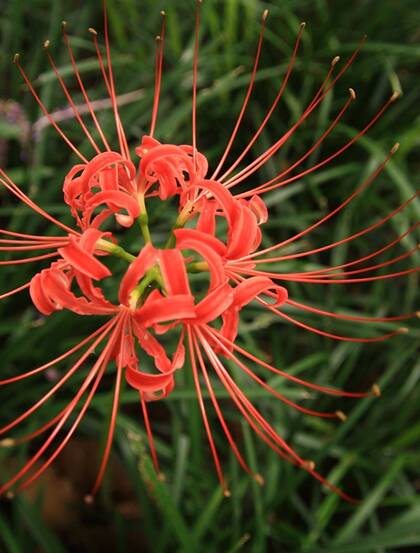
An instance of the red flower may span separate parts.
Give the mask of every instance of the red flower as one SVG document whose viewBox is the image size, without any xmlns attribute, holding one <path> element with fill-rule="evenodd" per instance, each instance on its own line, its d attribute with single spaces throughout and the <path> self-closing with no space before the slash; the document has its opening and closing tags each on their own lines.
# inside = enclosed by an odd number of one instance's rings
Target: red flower
<svg viewBox="0 0 420 553">
<path fill-rule="evenodd" d="M 244 162 L 282 97 L 294 65 L 304 26 L 300 27 L 292 57 L 278 93 L 256 133 L 232 165 L 223 169 L 237 135 L 255 84 L 267 16 L 264 12 L 255 61 L 242 109 L 222 157 L 213 173 L 209 175 L 207 158 L 197 150 L 196 111 L 199 29 L 199 9 L 197 14 L 193 68 L 192 145 L 161 144 L 154 137 L 157 120 L 162 79 L 165 27 L 164 17 L 156 54 L 156 79 L 150 131 L 135 149 L 138 167 L 132 159 L 118 110 L 108 35 L 107 17 L 105 9 L 105 65 L 95 30 L 90 29 L 101 73 L 113 106 L 118 151 L 113 150 L 103 132 L 78 69 L 64 23 L 63 34 L 76 79 L 101 144 L 94 139 L 45 43 L 47 57 L 80 127 L 92 147 L 92 157 L 85 156 L 46 109 L 16 56 L 17 68 L 47 118 L 81 162 L 69 171 L 63 184 L 64 200 L 82 233 L 60 222 L 32 201 L 2 170 L 0 182 L 15 196 L 66 234 L 58 237 L 21 234 L 2 228 L 1 251 L 45 250 L 50 253 L 3 263 L 16 264 L 55 258 L 51 265 L 35 274 L 31 281 L 2 295 L 1 299 L 28 288 L 35 307 L 46 317 L 63 308 L 77 314 L 107 317 L 107 321 L 87 338 L 57 358 L 34 370 L 0 381 L 0 386 L 25 380 L 83 350 L 79 358 L 42 398 L 0 431 L 3 435 L 22 423 L 55 394 L 77 372 L 88 363 L 89 354 L 100 348 L 98 359 L 89 367 L 78 393 L 59 414 L 31 434 L 11 441 L 17 444 L 51 431 L 43 445 L 10 480 L 0 488 L 0 493 L 26 487 L 45 470 L 66 445 L 80 423 L 110 363 L 117 364 L 115 391 L 106 445 L 90 500 L 102 481 L 111 449 L 123 377 L 139 394 L 153 461 L 159 470 L 146 403 L 167 397 L 175 386 L 177 370 L 183 369 L 187 349 L 199 404 L 218 476 L 225 493 L 229 495 L 202 394 L 202 380 L 227 440 L 242 467 L 262 484 L 262 476 L 252 473 L 225 420 L 212 383 L 216 376 L 247 423 L 264 442 L 282 457 L 305 470 L 346 499 L 352 498 L 325 480 L 315 469 L 314 463 L 300 457 L 243 392 L 230 371 L 231 364 L 280 401 L 308 415 L 345 420 L 343 411 L 319 412 L 293 401 L 271 387 L 252 368 L 253 364 L 317 392 L 354 398 L 381 394 L 376 384 L 367 392 L 349 392 L 311 383 L 281 370 L 245 350 L 236 342 L 241 311 L 253 300 L 280 317 L 304 329 L 339 340 L 354 342 L 377 342 L 406 331 L 398 326 L 388 333 L 370 338 L 344 336 L 307 325 L 289 313 L 309 311 L 323 316 L 363 323 L 400 321 L 416 315 L 408 314 L 386 317 L 356 317 L 318 309 L 290 297 L 287 282 L 328 285 L 359 283 L 408 275 L 419 268 L 392 271 L 386 274 L 372 275 L 372 271 L 395 264 L 412 254 L 412 250 L 386 261 L 359 267 L 400 243 L 417 224 L 392 241 L 362 258 L 322 269 L 295 273 L 267 270 L 271 265 L 329 250 L 368 234 L 395 216 L 417 197 L 413 196 L 377 222 L 345 238 L 317 248 L 284 255 L 277 253 L 328 221 L 368 187 L 398 149 L 394 146 L 382 164 L 342 202 L 339 206 L 296 235 L 270 247 L 261 249 L 263 224 L 268 220 L 268 211 L 261 195 L 299 179 L 338 158 L 365 133 L 397 97 L 395 93 L 364 128 L 335 152 L 304 171 L 295 170 L 321 145 L 356 98 L 353 90 L 333 122 L 302 157 L 264 183 L 234 193 L 234 188 L 254 175 L 282 147 L 319 106 L 356 57 L 361 46 L 348 59 L 337 75 L 333 75 L 339 59 L 335 57 L 315 96 L 291 128 L 255 160 Z M 180 208 L 165 248 L 155 248 L 148 224 L 147 202 L 154 195 L 162 201 L 175 197 Z M 120 227 L 130 227 L 138 219 L 145 243 L 136 256 L 120 247 L 114 234 L 103 229 L 112 217 Z M 111 302 L 101 287 L 103 280 L 114 277 L 106 262 L 109 255 L 116 255 L 129 263 L 119 285 L 118 305 Z M 75 419 L 57 446 L 36 471 L 28 474 L 77 411 Z M 161 343 L 163 334 L 176 334 L 177 345 L 171 356 Z M 201 272 L 208 276 L 208 285 L 193 289 L 190 275 Z M 146 371 L 143 365 L 148 356 L 153 359 L 154 372 Z"/>
</svg>

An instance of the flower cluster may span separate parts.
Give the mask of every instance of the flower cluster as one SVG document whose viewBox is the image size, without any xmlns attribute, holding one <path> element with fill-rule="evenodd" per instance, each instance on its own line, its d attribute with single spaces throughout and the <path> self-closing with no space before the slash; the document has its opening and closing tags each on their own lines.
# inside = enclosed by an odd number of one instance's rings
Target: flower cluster
<svg viewBox="0 0 420 553">
<path fill-rule="evenodd" d="M 110 364 L 116 365 L 115 390 L 108 435 L 98 475 L 89 498 L 93 497 L 101 483 L 110 453 L 123 379 L 138 392 L 153 460 L 159 472 L 147 404 L 167 397 L 175 387 L 177 370 L 183 369 L 187 352 L 204 424 L 218 475 L 225 494 L 229 496 L 201 390 L 203 382 L 224 434 L 241 466 L 261 483 L 263 478 L 250 469 L 223 415 L 212 381 L 215 375 L 227 391 L 234 405 L 257 435 L 279 455 L 303 469 L 348 500 L 353 499 L 327 481 L 316 471 L 314 463 L 300 457 L 241 390 L 229 367 L 234 366 L 279 400 L 308 415 L 346 420 L 343 411 L 319 412 L 298 404 L 271 387 L 250 367 L 250 363 L 314 391 L 340 396 L 359 397 L 381 394 L 377 385 L 367 392 L 348 392 L 311 383 L 279 369 L 245 350 L 236 342 L 241 311 L 254 301 L 278 316 L 309 331 L 340 340 L 367 342 L 381 341 L 405 330 L 400 327 L 371 339 L 337 335 L 309 326 L 288 312 L 310 311 L 325 317 L 363 322 L 401 321 L 415 315 L 409 314 L 390 317 L 357 317 L 320 310 L 289 297 L 287 282 L 330 285 L 359 283 L 402 276 L 419 270 L 415 268 L 371 276 L 371 271 L 394 264 L 413 253 L 409 251 L 385 262 L 359 267 L 400 243 L 415 227 L 368 255 L 345 263 L 307 272 L 284 273 L 268 270 L 284 261 L 331 249 L 365 235 L 392 218 L 416 198 L 410 198 L 385 217 L 354 234 L 318 248 L 280 256 L 279 250 L 302 238 L 340 212 L 375 179 L 398 148 L 394 146 L 383 163 L 336 208 L 299 233 L 268 248 L 261 248 L 263 226 L 269 217 L 263 194 L 304 177 L 342 154 L 369 129 L 396 98 L 395 93 L 359 133 L 328 157 L 302 172 L 298 169 L 330 134 L 356 97 L 353 90 L 330 126 L 298 160 L 266 182 L 234 191 L 266 164 L 321 103 L 358 54 L 354 52 L 335 76 L 334 72 L 339 60 L 335 57 L 317 93 L 291 128 L 251 163 L 244 161 L 281 99 L 296 59 L 304 24 L 300 27 L 294 51 L 279 91 L 260 126 L 236 161 L 223 171 L 246 110 L 255 84 L 267 16 L 264 12 L 254 67 L 239 117 L 220 162 L 212 173 L 206 158 L 196 147 L 196 112 L 199 30 L 199 9 L 197 13 L 193 79 L 192 126 L 192 145 L 163 144 L 154 138 L 162 80 L 165 28 L 165 16 L 156 49 L 156 80 L 150 132 L 131 151 L 121 122 L 113 75 L 105 9 L 105 60 L 94 29 L 90 29 L 102 76 L 112 104 L 118 147 L 111 147 L 101 127 L 78 67 L 64 22 L 63 37 L 87 114 L 96 130 L 100 144 L 89 129 L 50 52 L 48 40 L 44 45 L 50 64 L 78 123 L 93 149 L 90 157 L 80 151 L 45 107 L 16 55 L 15 64 L 46 118 L 79 159 L 64 178 L 63 195 L 74 223 L 69 227 L 36 204 L 0 169 L 0 183 L 14 196 L 56 227 L 60 234 L 54 237 L 19 233 L 1 228 L 1 250 L 18 252 L 35 251 L 47 253 L 0 263 L 7 265 L 49 260 L 50 264 L 18 288 L 2 294 L 1 299 L 27 289 L 34 305 L 43 316 L 52 316 L 56 311 L 67 310 L 81 316 L 92 315 L 105 318 L 105 322 L 83 341 L 46 364 L 28 372 L 0 381 L 0 385 L 15 383 L 39 374 L 79 352 L 79 358 L 41 399 L 0 431 L 3 435 L 18 426 L 53 396 L 72 376 L 89 366 L 77 394 L 59 414 L 28 436 L 3 440 L 3 445 L 32 439 L 49 431 L 48 437 L 21 469 L 0 488 L 0 493 L 29 486 L 51 463 L 74 434 Z M 177 204 L 177 216 L 163 248 L 154 244 L 147 211 L 151 197 Z M 108 262 L 113 255 L 127 262 L 125 273 L 115 284 L 118 288 L 118 302 L 109 300 L 101 283 L 114 277 Z M 128 252 L 123 246 L 123 230 L 138 224 L 144 243 L 139 252 Z M 177 347 L 169 353 L 162 342 L 167 333 L 175 336 Z M 65 435 L 45 459 L 46 451 L 65 428 Z M 93 364 L 88 358 L 95 349 L 101 351 Z"/>
</svg>

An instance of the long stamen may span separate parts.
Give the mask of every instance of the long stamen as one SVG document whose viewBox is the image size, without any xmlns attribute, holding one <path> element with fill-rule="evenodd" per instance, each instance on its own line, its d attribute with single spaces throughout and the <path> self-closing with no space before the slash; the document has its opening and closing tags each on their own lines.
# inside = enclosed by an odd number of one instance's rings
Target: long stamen
<svg viewBox="0 0 420 553">
<path fill-rule="evenodd" d="M 399 328 L 391 332 L 372 338 L 356 338 L 335 334 L 320 330 L 316 328 L 301 322 L 286 314 L 279 309 L 264 301 L 261 297 L 257 296 L 256 301 L 277 315 L 296 325 L 309 331 L 326 337 L 341 341 L 361 343 L 370 343 L 384 341 L 396 335 L 408 332 L 408 329 L 404 327 Z M 232 273 L 231 278 L 238 283 L 245 280 L 242 276 L 236 277 Z M 317 282 L 319 281 L 312 280 L 294 279 L 293 277 L 292 281 L 301 282 Z M 347 281 L 331 281 L 331 283 L 349 283 L 352 282 L 351 280 Z M 372 277 L 368 280 L 373 280 L 381 277 Z M 405 271 L 401 274 L 406 274 L 413 271 Z M 267 292 L 269 296 L 273 297 L 273 293 Z M 364 279 L 354 279 L 354 281 L 361 280 L 366 280 Z M 276 278 L 276 276 L 272 274 L 272 278 Z M 266 273 L 255 273 L 261 275 Z M 328 281 L 323 283 L 330 283 Z"/>
<path fill-rule="evenodd" d="M 55 129 L 60 136 L 72 150 L 85 164 L 89 161 L 87 159 L 70 140 L 62 130 L 48 111 L 39 96 L 36 92 L 31 82 L 23 68 L 20 63 L 20 54 L 15 54 L 14 58 L 14 62 L 22 76 L 28 88 L 44 114 L 48 119 L 50 123 Z"/>
<path fill-rule="evenodd" d="M 210 328 L 212 334 L 213 334 L 230 349 L 231 348 L 258 365 L 276 374 L 305 387 L 329 395 L 339 396 L 353 398 L 359 398 L 370 397 L 373 395 L 377 395 L 373 391 L 367 392 L 349 392 L 324 386 L 321 386 L 297 377 L 279 369 L 273 366 L 242 348 L 240 346 L 224 337 L 220 332 L 213 328 Z"/>
<path fill-rule="evenodd" d="M 296 175 L 287 179 L 278 181 L 277 179 L 287 174 L 289 170 L 284 171 L 269 181 L 243 194 L 238 195 L 238 197 L 245 197 L 257 193 L 261 194 L 293 182 L 300 179 L 326 165 L 344 153 L 348 149 L 361 137 L 369 131 L 369 130 L 390 106 L 394 102 L 398 99 L 400 93 L 393 93 L 389 99 L 363 129 L 355 135 L 343 146 L 338 150 L 320 162 L 304 171 L 299 173 Z"/>
<path fill-rule="evenodd" d="M 160 94 L 162 78 L 163 65 L 166 27 L 166 13 L 161 10 L 162 24 L 160 34 L 156 38 L 156 56 L 155 79 L 155 86 L 153 104 L 151 125 L 149 135 L 153 138 L 155 130 L 160 98 Z"/>
<path fill-rule="evenodd" d="M 320 89 L 315 96 L 319 95 L 316 101 L 312 101 L 294 125 L 268 149 L 245 168 L 224 183 L 226 186 L 235 185 L 247 178 L 256 171 L 270 159 L 289 139 L 294 133 L 325 98 L 328 93 L 335 84 L 341 77 L 357 56 L 364 42 L 362 40 L 358 47 L 337 75 L 327 87 L 325 81 L 323 82 Z M 326 75 L 329 79 L 330 72 Z"/>
<path fill-rule="evenodd" d="M 190 326 L 187 327 L 188 340 L 191 364 L 196 391 L 199 405 L 208 440 L 219 480 L 225 496 L 230 496 L 230 493 L 227 487 L 224 477 L 216 447 L 214 441 L 211 428 L 207 416 L 203 398 L 199 378 L 194 349 L 192 337 L 192 331 Z"/>
<path fill-rule="evenodd" d="M 55 394 L 55 393 L 77 370 L 101 342 L 116 324 L 117 320 L 113 318 L 112 325 L 108 326 L 85 352 L 78 360 L 56 384 L 31 407 L 18 417 L 7 425 L 0 429 L 0 435 L 6 433 L 26 419 L 39 408 L 51 397 Z"/>
<path fill-rule="evenodd" d="M 109 82 L 111 93 L 111 97 L 113 104 L 115 117 L 117 124 L 117 129 L 119 137 L 121 152 L 129 161 L 130 155 L 127 141 L 121 121 L 117 104 L 111 57 L 108 22 L 106 0 L 103 0 L 104 24 L 104 32 L 105 44 L 108 67 Z"/>
<path fill-rule="evenodd" d="M 268 436 L 282 448 L 284 454 L 289 454 L 300 465 L 303 461 L 293 450 L 276 432 L 249 400 L 245 394 L 240 389 L 230 375 L 219 358 L 215 353 L 213 349 L 203 335 L 197 330 L 198 335 L 208 357 L 216 371 L 217 374 L 224 384 L 233 399 L 234 395 L 236 397 L 248 413 L 254 420 L 268 435 Z"/>
<path fill-rule="evenodd" d="M 57 242 L 43 241 L 45 242 L 34 240 L 10 239 L 0 239 L 0 244 L 6 244 L 11 245 L 10 252 L 14 249 L 20 249 L 20 247 L 29 246 L 38 247 L 38 246 L 47 248 L 54 244 L 58 244 L 60 245 L 68 239 L 64 238 Z M 2 247 L 3 250 L 7 251 L 6 249 Z"/>
<path fill-rule="evenodd" d="M 281 401 L 297 410 L 309 415 L 324 418 L 340 418 L 337 414 L 337 412 L 321 412 L 304 407 L 296 403 L 283 395 L 274 389 L 255 374 L 243 363 L 234 355 L 227 348 L 216 336 L 209 331 L 206 332 L 214 338 L 216 342 L 221 348 L 226 356 L 230 359 L 243 371 L 252 379 L 260 385 L 264 389 L 277 398 L 281 400 Z"/>
<path fill-rule="evenodd" d="M 397 316 L 383 317 L 352 316 L 350 315 L 340 314 L 324 310 L 310 306 L 294 300 L 289 299 L 286 303 L 302 311 L 307 311 L 323 316 L 325 316 L 337 319 L 352 321 L 357 322 L 389 322 L 405 320 L 418 316 L 418 313 L 411 313 Z"/>
<path fill-rule="evenodd" d="M 78 232 L 64 224 L 59 221 L 44 210 L 29 198 L 10 178 L 0 167 L 0 184 L 6 188 L 14 195 L 34 211 L 43 217 L 61 228 L 67 232 L 76 235 L 80 235 Z"/>
<path fill-rule="evenodd" d="M 315 471 L 315 462 L 303 459 L 284 441 L 246 397 L 232 379 L 211 347 L 199 331 L 198 332 L 201 342 L 213 367 L 226 388 L 231 397 L 244 417 L 260 438 L 268 444 L 270 448 L 288 461 L 307 471 L 315 478 L 322 483 L 332 491 L 340 496 L 347 501 L 354 503 L 359 502 L 354 498 L 347 494 L 327 480 L 322 475 Z M 264 432 L 256 425 L 260 425 Z"/>
<path fill-rule="evenodd" d="M 306 153 L 284 171 L 276 176 L 274 180 L 283 177 L 288 174 L 305 161 L 324 141 L 331 133 L 333 131 L 344 116 L 352 103 L 356 99 L 356 95 L 353 89 L 351 87 L 349 90 L 349 97 L 341 109 L 338 114 L 332 122 Z M 267 183 L 264 183 L 253 190 L 263 190 Z M 268 181 L 269 184 L 273 181 Z M 229 189 L 232 185 L 228 186 Z"/>
<path fill-rule="evenodd" d="M 118 326 L 114 330 L 110 339 L 80 388 L 75 397 L 70 403 L 68 409 L 61 420 L 46 441 L 18 473 L 0 488 L 0 495 L 6 491 L 25 475 L 48 447 L 62 428 L 74 409 L 94 378 L 96 379 L 80 412 L 65 438 L 50 457 L 32 476 L 19 486 L 19 489 L 23 489 L 42 474 L 64 447 L 77 427 L 81 419 L 86 411 L 102 377 L 109 359 L 110 353 L 115 342 L 116 333 L 118 332 Z"/>
<path fill-rule="evenodd" d="M 290 77 L 292 73 L 301 41 L 303 31 L 305 27 L 305 23 L 301 23 L 293 51 L 285 76 L 284 76 L 277 95 L 274 101 L 256 132 L 248 144 L 240 155 L 236 160 L 220 178 L 221 183 L 233 172 L 250 150 L 264 129 L 281 99 L 288 83 Z M 331 72 L 328 73 L 327 80 L 330 77 L 333 66 L 331 66 Z M 319 91 L 319 94 L 322 90 L 322 87 Z"/>
<path fill-rule="evenodd" d="M 202 0 L 196 0 L 196 11 L 195 34 L 194 50 L 193 61 L 193 75 L 192 98 L 192 134 L 193 156 L 194 168 L 196 168 L 196 159 L 197 137 L 197 89 L 198 67 L 199 43 L 200 20 L 200 16 Z"/>
<path fill-rule="evenodd" d="M 55 240 L 60 241 L 66 239 L 66 237 L 53 237 L 37 235 L 28 234 L 24 234 L 16 232 L 11 231 L 6 229 L 0 229 L 0 234 L 4 234 L 10 236 L 26 239 L 34 241 L 40 241 L 45 240 L 43 241 L 51 242 Z"/>
<path fill-rule="evenodd" d="M 96 378 L 80 411 L 64 439 L 46 462 L 28 479 L 19 486 L 19 490 L 25 489 L 45 471 L 65 447 L 68 442 L 79 425 L 87 410 L 97 390 L 109 362 L 112 347 L 115 343 L 118 332 L 118 327 L 114 332 L 95 366 L 97 365 Z M 74 409 L 90 383 L 85 382 L 84 386 L 80 390 L 81 393 L 75 397 L 68 411 L 47 441 L 44 445 L 46 449 L 63 425 L 65 421 Z M 85 500 L 88 504 L 90 501 L 90 496 L 86 496 Z"/>
<path fill-rule="evenodd" d="M 59 243 L 51 243 L 53 244 L 47 242 L 35 243 L 34 242 L 27 244 L 11 246 L 0 246 L 0 251 L 7 251 L 11 252 L 24 251 L 29 251 L 45 249 L 51 249 L 66 245 L 68 242 L 67 240 Z M 10 241 L 4 241 L 9 244 L 10 244 Z M 0 240 L 0 244 L 5 242 Z"/>
<path fill-rule="evenodd" d="M 117 416 L 118 412 L 122 378 L 123 372 L 122 355 L 120 355 L 117 364 L 117 371 L 115 385 L 113 402 L 106 444 L 104 450 L 101 463 L 96 480 L 90 495 L 94 498 L 102 482 L 110 456 L 112 444 L 114 436 Z M 122 351 L 124 347 L 124 341 L 125 335 L 124 326 L 126 321 L 127 315 L 124 316 L 126 317 L 122 319 L 122 323 L 120 342 L 120 350 Z"/>
<path fill-rule="evenodd" d="M 112 108 L 114 112 L 114 116 L 115 122 L 119 143 L 121 154 L 124 155 L 129 160 L 129 155 L 127 153 L 128 149 L 125 149 L 124 141 L 122 137 L 123 130 L 122 129 L 122 124 L 120 120 L 118 112 L 116 114 L 116 101 L 115 94 L 111 86 L 105 67 L 98 41 L 98 32 L 93 28 L 91 27 L 88 29 L 91 34 L 95 49 L 99 65 L 110 99 Z"/>
<path fill-rule="evenodd" d="M 387 157 L 371 175 L 364 181 L 338 206 L 316 222 L 297 234 L 275 245 L 256 252 L 242 259 L 252 259 L 286 246 L 305 236 L 329 220 L 342 210 L 353 200 L 371 184 L 384 169 L 391 158 L 396 152 L 398 148 L 398 143 L 391 150 Z M 371 225 L 365 229 L 344 239 L 320 248 L 306 252 L 297 253 L 290 256 L 283 256 L 270 259 L 275 259 L 278 261 L 289 259 L 293 259 L 329 249 L 352 240 L 369 232 L 380 226 L 403 209 L 416 198 L 418 194 L 415 194 L 381 220 Z M 264 259 L 259 262 L 263 263 Z"/>
<path fill-rule="evenodd" d="M 411 256 L 414 252 L 418 252 L 418 247 L 416 246 L 408 251 L 387 261 L 352 271 L 348 271 L 340 273 L 331 273 L 327 274 L 314 271 L 295 273 L 286 273 L 285 277 L 286 276 L 301 276 L 305 278 L 315 278 L 319 277 L 323 278 L 327 278 L 346 277 L 350 275 L 359 274 L 379 269 L 396 263 Z M 333 270 L 336 268 L 333 267 L 329 270 Z M 283 276 L 280 273 L 279 276 Z"/>
<path fill-rule="evenodd" d="M 213 389 L 200 348 L 196 336 L 193 336 L 194 343 L 201 370 L 212 402 L 220 423 L 227 438 L 230 446 L 235 456 L 242 467 L 257 480 L 261 480 L 261 476 L 254 473 L 243 458 L 227 425 Z"/>
<path fill-rule="evenodd" d="M 29 282 L 9 291 L 2 294 L 0 294 L 0 300 L 4 299 L 22 291 L 30 287 L 30 282 L 31 284 L 30 280 Z"/>
<path fill-rule="evenodd" d="M 139 394 L 145 426 L 148 439 L 149 447 L 150 452 L 155 470 L 158 475 L 162 475 L 154 442 L 153 435 L 151 428 L 149 415 L 146 402 L 142 393 L 140 392 Z"/>
<path fill-rule="evenodd" d="M 279 278 L 278 274 L 273 273 L 259 272 L 258 274 L 267 276 L 273 278 L 278 278 L 284 281 L 288 281 L 317 284 L 350 284 L 355 283 L 370 282 L 387 279 L 400 277 L 415 273 L 420 271 L 420 268 L 414 268 L 387 274 L 360 278 L 344 279 L 320 278 L 289 277 L 284 275 Z M 257 273 L 248 272 L 249 275 L 256 275 Z"/>
<path fill-rule="evenodd" d="M 88 95 L 82 79 L 77 65 L 71 43 L 66 30 L 67 24 L 64 20 L 62 23 L 62 28 L 63 38 L 67 48 L 72 66 L 79 85 L 81 91 L 93 121 L 101 139 L 107 151 L 111 151 L 110 147 L 97 118 L 91 101 Z"/>
<path fill-rule="evenodd" d="M 391 242 L 387 244 L 381 248 L 365 256 L 361 257 L 349 262 L 334 266 L 309 272 L 306 274 L 319 274 L 328 273 L 333 270 L 347 268 L 362 263 L 371 259 L 379 255 L 392 248 L 403 240 L 407 236 L 417 229 L 420 223 L 417 223 L 412 226 L 405 232 L 397 238 Z M 263 260 L 255 260 L 254 263 L 268 263 L 273 262 L 275 258 L 271 258 Z"/>
<path fill-rule="evenodd" d="M 53 57 L 49 51 L 50 41 L 46 40 L 43 45 L 50 64 L 53 71 L 62 89 L 64 94 L 67 99 L 76 118 L 81 128 L 85 134 L 97 154 L 101 154 L 101 151 L 97 145 L 91 134 L 87 128 L 73 99 L 58 69 Z"/>
<path fill-rule="evenodd" d="M 39 261 L 59 256 L 59 252 L 53 252 L 53 253 L 27 258 L 15 260 L 5 261 L 0 261 L 0 266 L 17 265 L 29 263 L 36 261 Z"/>
<path fill-rule="evenodd" d="M 45 364 L 37 368 L 27 372 L 4 380 L 0 380 L 0 386 L 2 386 L 10 384 L 43 372 L 52 366 L 57 364 L 81 349 L 88 343 L 102 332 L 105 332 L 112 324 L 112 320 L 104 324 L 91 334 L 73 347 L 64 353 Z"/>
<path fill-rule="evenodd" d="M 327 332 L 316 328 L 310 325 L 301 322 L 271 305 L 260 298 L 256 298 L 259 303 L 280 317 L 310 332 L 336 340 L 355 343 L 372 343 L 384 341 L 390 338 L 408 331 L 405 327 L 399 328 L 391 332 L 379 336 L 368 338 L 357 338 L 345 336 Z"/>
<path fill-rule="evenodd" d="M 266 20 L 268 16 L 268 10 L 265 10 L 262 17 L 261 28 L 258 41 L 254 64 L 245 98 L 234 128 L 228 143 L 216 169 L 210 179 L 215 180 L 227 158 L 236 137 L 250 99 L 254 86 L 260 58 L 266 25 Z"/>
</svg>

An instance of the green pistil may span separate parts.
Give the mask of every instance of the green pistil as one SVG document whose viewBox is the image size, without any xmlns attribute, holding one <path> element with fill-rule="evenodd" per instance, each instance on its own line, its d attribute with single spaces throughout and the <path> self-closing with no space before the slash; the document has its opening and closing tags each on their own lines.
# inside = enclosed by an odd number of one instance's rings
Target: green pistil
<svg viewBox="0 0 420 553">
<path fill-rule="evenodd" d="M 144 277 L 140 282 L 136 288 L 131 292 L 129 304 L 132 309 L 136 308 L 139 301 L 140 301 L 148 286 L 154 282 L 157 282 L 161 287 L 162 281 L 160 271 L 158 267 L 154 266 L 148 271 Z"/>
<path fill-rule="evenodd" d="M 171 230 L 171 234 L 165 245 L 166 250 L 174 247 L 176 243 L 174 232 L 176 230 L 184 227 L 187 222 L 194 212 L 195 211 L 193 203 L 189 206 L 185 206 L 181 213 L 179 215 L 174 225 Z"/>
</svg>

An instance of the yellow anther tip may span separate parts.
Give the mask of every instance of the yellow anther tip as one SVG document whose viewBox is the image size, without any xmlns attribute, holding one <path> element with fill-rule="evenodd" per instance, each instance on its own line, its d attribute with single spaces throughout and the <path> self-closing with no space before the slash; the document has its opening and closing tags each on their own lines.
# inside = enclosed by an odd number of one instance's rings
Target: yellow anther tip
<svg viewBox="0 0 420 553">
<path fill-rule="evenodd" d="M 372 394 L 376 397 L 380 397 L 381 395 L 381 390 L 378 384 L 374 383 L 376 384 L 373 384 L 371 390 Z"/>
<path fill-rule="evenodd" d="M 338 419 L 339 419 L 343 422 L 345 422 L 347 420 L 347 416 L 343 411 L 339 410 L 338 409 L 335 413 Z"/>
<path fill-rule="evenodd" d="M 303 462 L 302 467 L 307 470 L 312 471 L 315 469 L 316 465 L 314 461 L 310 460 L 307 460 Z"/>
<path fill-rule="evenodd" d="M 256 481 L 260 486 L 264 486 L 265 482 L 264 478 L 258 473 L 254 475 L 255 482 Z"/>
<path fill-rule="evenodd" d="M 6 438 L 0 441 L 0 447 L 9 448 L 14 446 L 15 444 L 15 440 L 11 438 Z"/>
</svg>

